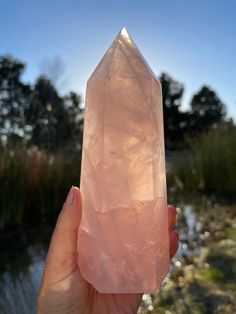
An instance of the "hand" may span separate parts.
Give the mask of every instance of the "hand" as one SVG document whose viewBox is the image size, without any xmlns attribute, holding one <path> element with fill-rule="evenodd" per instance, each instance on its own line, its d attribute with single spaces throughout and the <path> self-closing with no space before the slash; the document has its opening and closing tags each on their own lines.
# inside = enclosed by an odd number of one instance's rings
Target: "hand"
<svg viewBox="0 0 236 314">
<path fill-rule="evenodd" d="M 78 188 L 72 187 L 67 197 L 67 199 L 58 218 L 56 226 L 52 236 L 47 258 L 39 295 L 38 299 L 37 310 L 37 314 L 51 313 L 61 314 L 74 313 L 79 314 L 100 313 L 104 314 L 109 313 L 115 314 L 130 313 L 136 313 L 143 294 L 102 294 L 98 292 L 87 282 L 82 278 L 77 262 L 77 236 L 82 214 L 82 208 L 81 195 Z M 172 230 L 176 223 L 176 209 L 172 206 L 168 206 L 169 220 L 170 258 L 176 253 L 178 246 L 178 233 Z"/>
</svg>

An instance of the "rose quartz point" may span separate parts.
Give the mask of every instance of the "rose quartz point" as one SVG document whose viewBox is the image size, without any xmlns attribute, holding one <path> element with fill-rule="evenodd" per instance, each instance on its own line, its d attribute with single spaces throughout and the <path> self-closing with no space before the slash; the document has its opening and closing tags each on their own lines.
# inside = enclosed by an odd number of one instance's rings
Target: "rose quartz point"
<svg viewBox="0 0 236 314">
<path fill-rule="evenodd" d="M 101 293 L 138 293 L 157 290 L 169 269 L 169 242 L 166 194 L 166 183 L 163 126 L 162 97 L 160 84 L 125 29 L 122 29 L 89 79 L 87 85 L 85 119 L 81 175 L 81 187 L 83 206 L 82 220 L 78 235 L 78 263 L 82 276 Z"/>
</svg>

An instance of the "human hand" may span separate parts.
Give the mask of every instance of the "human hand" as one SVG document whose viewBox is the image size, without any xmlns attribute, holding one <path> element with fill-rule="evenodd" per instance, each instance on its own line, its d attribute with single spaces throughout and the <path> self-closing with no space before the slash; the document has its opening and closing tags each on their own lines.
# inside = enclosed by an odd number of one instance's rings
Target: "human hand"
<svg viewBox="0 0 236 314">
<path fill-rule="evenodd" d="M 52 236 L 50 245 L 46 260 L 45 268 L 38 299 L 37 310 L 37 314 L 43 314 L 47 313 L 54 314 L 65 314 L 69 313 L 84 314 L 109 314 L 136 313 L 143 294 L 102 294 L 98 292 L 81 276 L 77 261 L 77 236 L 82 214 L 82 208 L 81 195 L 78 188 L 72 187 L 67 197 L 66 201 L 58 218 L 56 226 Z M 171 230 L 175 227 L 176 221 L 176 210 L 174 206 L 168 206 L 169 230 L 170 252 L 171 259 L 178 249 L 178 232 Z"/>
</svg>

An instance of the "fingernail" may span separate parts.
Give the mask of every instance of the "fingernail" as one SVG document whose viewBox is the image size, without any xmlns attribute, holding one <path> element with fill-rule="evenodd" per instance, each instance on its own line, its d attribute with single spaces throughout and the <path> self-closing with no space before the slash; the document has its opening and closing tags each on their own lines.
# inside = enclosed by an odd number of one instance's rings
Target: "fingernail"
<svg viewBox="0 0 236 314">
<path fill-rule="evenodd" d="M 168 204 L 168 208 L 169 208 L 175 212 L 176 214 L 177 212 L 177 210 L 175 206 L 170 204 L 169 206 Z"/>
<path fill-rule="evenodd" d="M 66 200 L 66 204 L 71 205 L 73 203 L 74 199 L 74 188 L 73 190 L 74 186 L 72 186 L 67 196 Z"/>
</svg>

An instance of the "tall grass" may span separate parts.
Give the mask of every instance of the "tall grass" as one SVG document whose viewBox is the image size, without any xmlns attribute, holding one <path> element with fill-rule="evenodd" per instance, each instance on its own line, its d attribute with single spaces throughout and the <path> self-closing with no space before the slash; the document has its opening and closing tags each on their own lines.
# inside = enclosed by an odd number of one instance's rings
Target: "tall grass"
<svg viewBox="0 0 236 314">
<path fill-rule="evenodd" d="M 60 209 L 71 184 L 78 185 L 80 176 L 80 165 L 81 159 L 80 154 L 59 154 L 53 155 L 40 151 L 36 148 L 24 149 L 26 148 L 16 148 L 14 149 L 9 149 L 0 155 L 0 228 L 10 225 L 13 226 L 22 222 L 33 223 L 41 222 L 46 216 L 50 217 L 55 216 Z"/>
<path fill-rule="evenodd" d="M 189 158 L 182 162 L 176 165 L 174 177 L 177 178 L 177 183 L 180 182 L 179 186 L 189 190 L 198 190 L 206 192 L 212 192 L 222 196 L 232 195 L 234 196 L 236 192 L 236 128 L 234 127 L 224 129 L 219 129 L 213 130 L 207 134 L 205 134 L 191 144 Z"/>
</svg>

